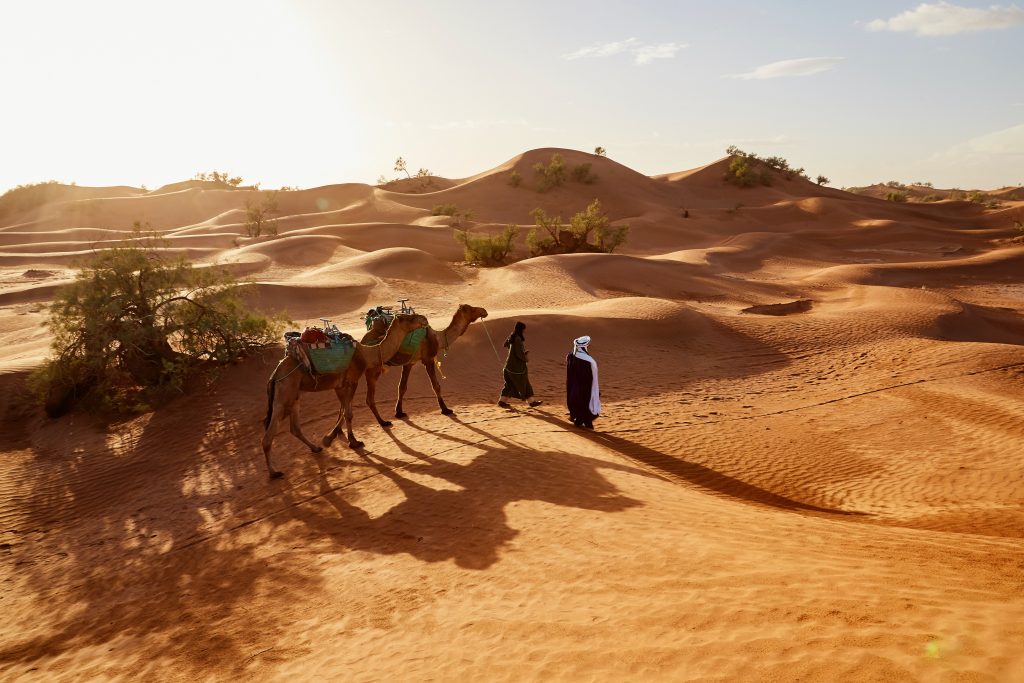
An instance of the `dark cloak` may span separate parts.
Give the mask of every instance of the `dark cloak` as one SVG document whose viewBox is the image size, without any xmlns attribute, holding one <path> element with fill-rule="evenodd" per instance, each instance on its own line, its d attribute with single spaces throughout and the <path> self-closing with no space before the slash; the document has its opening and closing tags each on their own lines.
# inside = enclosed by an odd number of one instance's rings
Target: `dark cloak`
<svg viewBox="0 0 1024 683">
<path fill-rule="evenodd" d="M 528 377 L 527 358 L 523 336 L 514 334 L 505 342 L 509 349 L 508 356 L 504 366 L 503 374 L 504 378 L 504 384 L 500 396 L 527 400 L 533 397 L 534 393 Z"/>
<path fill-rule="evenodd" d="M 566 379 L 567 405 L 571 419 L 574 424 L 591 427 L 594 419 L 598 416 L 589 411 L 593 378 L 592 366 L 590 362 L 576 357 L 573 353 L 569 353 L 566 358 Z"/>
</svg>

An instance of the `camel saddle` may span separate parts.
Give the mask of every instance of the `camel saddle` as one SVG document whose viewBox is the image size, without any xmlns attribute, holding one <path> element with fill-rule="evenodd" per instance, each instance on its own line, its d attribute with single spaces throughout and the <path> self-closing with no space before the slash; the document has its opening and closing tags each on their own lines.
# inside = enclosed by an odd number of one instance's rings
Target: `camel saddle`
<svg viewBox="0 0 1024 683">
<path fill-rule="evenodd" d="M 346 370 L 355 352 L 355 339 L 350 335 L 339 331 L 335 328 L 326 331 L 319 328 L 307 328 L 305 332 L 292 331 L 284 333 L 285 343 L 285 356 L 294 358 L 310 375 L 337 374 Z"/>
</svg>

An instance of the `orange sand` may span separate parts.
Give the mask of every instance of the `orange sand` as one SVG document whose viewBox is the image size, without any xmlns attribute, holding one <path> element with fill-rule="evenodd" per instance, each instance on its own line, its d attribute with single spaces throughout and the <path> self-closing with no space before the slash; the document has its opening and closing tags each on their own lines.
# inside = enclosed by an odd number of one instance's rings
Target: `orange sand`
<svg viewBox="0 0 1024 683">
<path fill-rule="evenodd" d="M 402 193 L 351 183 L 280 194 L 281 237 L 256 243 L 244 237 L 242 206 L 254 193 L 183 185 L 147 194 L 126 187 L 80 192 L 0 225 L 0 410 L 0 680 L 403 680 L 1024 681 L 1024 303 L 1024 245 L 1014 240 L 1024 203 L 1010 197 L 998 211 L 963 202 L 896 204 L 795 180 L 743 191 L 721 182 L 725 163 L 651 179 L 607 159 L 560 149 L 569 165 L 590 161 L 599 180 L 539 194 L 532 189 L 532 164 L 549 159 L 551 150 L 535 150 L 467 180 L 436 179 L 441 191 Z M 46 352 L 43 306 L 83 252 L 123 236 L 138 219 L 165 233 L 173 248 L 201 263 L 226 262 L 256 282 L 258 299 L 303 324 L 330 315 L 355 334 L 366 307 L 406 297 L 439 328 L 462 302 L 488 308 L 487 328 L 475 323 L 443 362 L 445 397 L 458 416 L 440 416 L 424 373 L 415 369 L 405 407 L 411 417 L 383 432 L 360 404 L 354 420 L 364 453 L 337 445 L 315 457 L 283 429 L 274 456 L 287 478 L 269 482 L 259 448 L 267 379 L 280 349 L 233 368 L 212 389 L 108 429 L 79 414 L 51 421 L 22 405 L 17 389 Z M 525 222 L 536 205 L 566 218 L 596 197 L 632 232 L 620 254 L 540 257 L 489 270 L 465 266 L 446 220 L 429 214 L 441 202 L 474 210 L 481 230 Z M 593 433 L 573 429 L 561 404 L 564 355 L 579 334 L 590 334 L 601 371 L 605 412 Z M 501 371 L 486 332 L 499 344 L 517 319 L 526 321 L 531 378 L 545 406 L 508 413 L 495 407 Z M 334 423 L 333 396 L 306 396 L 302 403 L 304 431 L 317 438 Z M 399 373 L 389 372 L 378 387 L 378 404 L 388 416 Z M 506 183 L 513 168 L 523 174 L 524 187 Z"/>
</svg>

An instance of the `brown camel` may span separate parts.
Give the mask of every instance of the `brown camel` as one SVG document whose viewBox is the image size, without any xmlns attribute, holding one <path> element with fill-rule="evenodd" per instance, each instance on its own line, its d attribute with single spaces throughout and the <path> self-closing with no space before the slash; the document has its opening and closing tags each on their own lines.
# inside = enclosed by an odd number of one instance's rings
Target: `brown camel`
<svg viewBox="0 0 1024 683">
<path fill-rule="evenodd" d="M 484 308 L 461 304 L 455 313 L 448 327 L 439 332 L 429 327 L 423 340 L 413 354 L 398 354 L 387 361 L 387 365 L 402 365 L 402 375 L 399 386 L 399 393 L 395 409 L 395 418 L 403 418 L 407 416 L 402 407 L 403 399 L 414 364 L 418 361 L 422 363 L 430 381 L 442 414 L 449 415 L 455 414 L 444 402 L 436 372 L 437 357 L 439 352 L 447 352 L 450 347 L 467 329 L 472 322 L 487 317 L 488 313 Z M 391 422 L 382 419 L 375 404 L 375 386 L 384 368 L 380 366 L 366 370 L 366 380 L 367 386 L 366 403 L 382 427 L 386 428 L 392 426 Z M 385 331 L 383 319 L 377 318 L 361 342 L 367 343 L 380 338 Z"/>
<path fill-rule="evenodd" d="M 268 382 L 268 407 L 262 445 L 270 478 L 282 477 L 282 472 L 273 469 L 270 454 L 277 423 L 287 416 L 290 420 L 290 431 L 315 453 L 323 449 L 307 439 L 300 427 L 298 400 L 301 393 L 334 390 L 340 404 L 338 421 L 333 428 L 323 439 L 323 446 L 328 446 L 340 432 L 342 421 L 346 422 L 349 447 L 355 449 L 364 445 L 353 436 L 351 401 L 361 376 L 370 368 L 379 368 L 398 351 L 405 336 L 413 330 L 429 326 L 425 316 L 415 314 L 400 314 L 395 317 L 378 345 L 369 345 L 357 342 L 351 361 L 344 372 L 311 376 L 297 360 L 287 356 L 279 362 Z"/>
</svg>

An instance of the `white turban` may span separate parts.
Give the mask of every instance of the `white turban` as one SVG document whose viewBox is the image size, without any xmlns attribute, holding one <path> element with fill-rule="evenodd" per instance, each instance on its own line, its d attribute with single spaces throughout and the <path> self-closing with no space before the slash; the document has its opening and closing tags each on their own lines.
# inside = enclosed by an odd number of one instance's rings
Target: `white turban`
<svg viewBox="0 0 1024 683">
<path fill-rule="evenodd" d="M 591 337 L 584 335 L 574 340 L 574 351 L 583 350 L 585 351 L 587 347 L 591 341 Z"/>
</svg>

